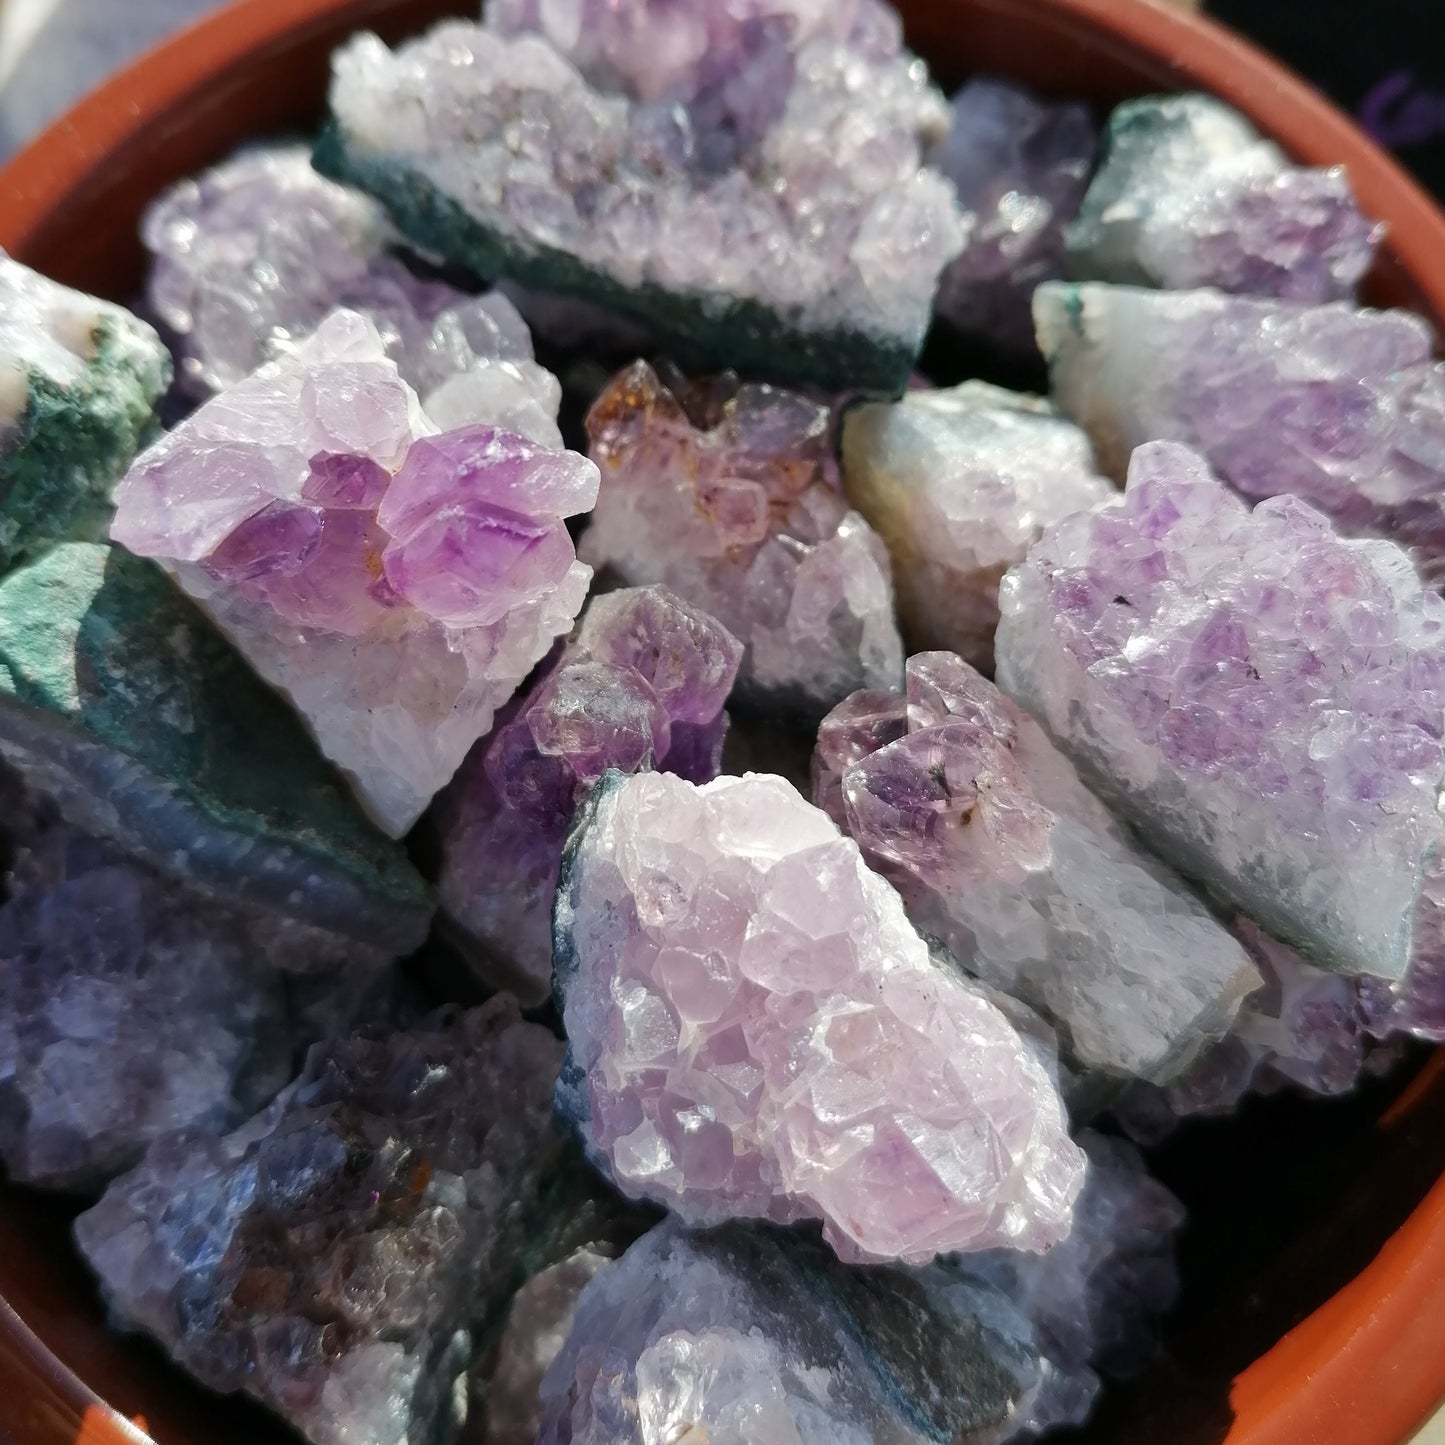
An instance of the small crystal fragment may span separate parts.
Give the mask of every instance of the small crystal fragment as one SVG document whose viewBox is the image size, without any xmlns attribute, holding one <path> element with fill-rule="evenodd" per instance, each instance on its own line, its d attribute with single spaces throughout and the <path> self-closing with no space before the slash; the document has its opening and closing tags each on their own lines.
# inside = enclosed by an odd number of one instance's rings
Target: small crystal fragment
<svg viewBox="0 0 1445 1445">
<path fill-rule="evenodd" d="M 275 1410 L 314 1445 L 398 1445 L 442 1437 L 472 1350 L 466 1331 L 507 1288 L 547 1174 L 559 1165 L 560 1143 L 548 1106 L 562 1047 L 546 1029 L 521 1021 L 514 1002 L 500 996 L 469 1012 L 444 1011 L 405 1033 L 374 1031 L 313 1048 L 303 1075 L 258 1116 L 224 1138 L 193 1129 L 165 1136 L 74 1225 L 78 1242 L 120 1320 L 156 1338 L 179 1364 L 213 1390 L 248 1393 Z"/>
<path fill-rule="evenodd" d="M 1066 1234 L 1083 1158 L 1067 1136 L 1061 1101 L 1044 1065 L 998 1010 L 952 971 L 934 964 L 891 887 L 865 867 L 856 845 L 782 779 L 760 775 L 720 778 L 703 787 L 657 773 L 603 778 L 582 811 L 564 856 L 557 900 L 555 978 L 570 1044 L 557 1105 L 624 1193 L 664 1203 L 694 1225 L 755 1216 L 780 1223 L 817 1217 L 829 1242 L 845 1259 L 926 1262 L 938 1254 L 999 1244 L 1044 1249 Z"/>
<path fill-rule="evenodd" d="M 1445 766 L 1445 601 L 1424 589 L 1406 554 L 1389 542 L 1339 540 L 1324 517 L 1294 497 L 1271 498 L 1251 510 L 1210 475 L 1201 458 L 1173 443 L 1155 443 L 1136 451 L 1122 499 L 1055 524 L 1003 582 L 997 647 L 999 683 L 1034 712 L 1092 785 L 1171 863 L 1320 967 L 1396 979 L 1405 971 L 1422 871 L 1441 840 L 1436 800 Z"/>
<path fill-rule="evenodd" d="M 1055 413 L 1049 403 L 972 380 L 950 390 L 912 390 L 899 403 L 868 403 L 848 411 L 843 428 L 843 474 L 847 496 L 887 543 L 904 631 L 914 649 L 950 649 L 984 671 L 992 668 L 998 584 L 1008 567 L 1020 561 L 1048 523 L 1114 495 L 1113 485 L 1097 475 L 1091 446 L 1083 431 Z"/>
<path fill-rule="evenodd" d="M 500 727 L 471 753 L 442 801 L 440 824 L 442 863 L 440 889 L 445 918 L 482 978 L 512 990 L 526 1007 L 544 1002 L 551 990 L 551 912 L 562 848 L 577 804 L 603 772 L 653 767 L 702 783 L 718 774 L 727 719 L 723 707 L 737 671 L 742 646 L 719 623 L 662 587 L 647 587 L 607 593 L 592 600 L 576 635 L 523 700 L 508 708 Z"/>
<path fill-rule="evenodd" d="M 964 240 L 961 218 L 949 183 L 921 165 L 921 148 L 947 129 L 948 110 L 920 63 L 902 48 L 900 23 L 880 0 L 820 6 L 814 1 L 623 0 L 562 6 L 513 0 L 487 7 L 487 25 L 450 21 L 392 52 L 375 35 L 359 35 L 334 56 L 330 127 L 316 153 L 317 166 L 380 197 L 413 242 L 485 277 L 505 275 L 539 290 L 573 293 L 642 319 L 668 343 L 714 362 L 826 386 L 861 385 L 901 389 L 924 338 L 937 277 Z"/>
<path fill-rule="evenodd" d="M 740 1226 L 692 1235 L 672 1220 L 656 1228 L 595 1277 L 582 1294 L 567 1342 L 542 1381 L 543 1424 L 536 1445 L 652 1445 L 656 1442 L 705 1441 L 712 1445 L 920 1445 L 1007 1439 L 1041 1377 L 1028 1326 L 996 1289 L 939 1267 L 917 1272 L 887 1267 L 851 1271 L 805 1240 Z"/>
<path fill-rule="evenodd" d="M 1103 163 L 1066 235 L 1070 276 L 1176 290 L 1209 287 L 1225 292 L 1311 304 L 1352 299 L 1359 279 L 1367 272 L 1384 229 L 1361 215 L 1344 170 L 1295 167 L 1240 114 L 1207 94 L 1148 96 L 1124 103 L 1109 118 Z"/>
<path fill-rule="evenodd" d="M 180 379 L 199 398 L 236 383 L 314 330 L 334 308 L 364 313 L 377 325 L 389 354 L 435 424 L 448 429 L 482 419 L 554 448 L 562 445 L 555 421 L 561 394 L 557 380 L 534 361 L 529 331 L 511 302 L 498 291 L 472 297 L 442 281 L 418 277 L 392 250 L 398 238 L 378 203 L 317 174 L 303 145 L 251 147 L 195 178 L 182 181 L 152 205 L 143 224 L 143 237 L 155 259 L 147 282 L 151 306 L 181 345 Z"/>
<path fill-rule="evenodd" d="M 718 618 L 747 648 L 737 684 L 744 703 L 815 720 L 857 688 L 896 688 L 901 680 L 903 650 L 893 613 L 893 592 L 886 550 L 878 537 L 841 494 L 827 408 L 796 394 L 723 376 L 712 382 L 667 385 L 650 366 L 641 361 L 615 378 L 588 413 L 590 449 L 604 476 L 598 502 L 579 549 L 584 560 L 630 584 L 661 583 Z"/>
<path fill-rule="evenodd" d="M 140 458 L 118 490 L 113 536 L 134 552 L 161 560 L 261 675 L 293 703 L 323 750 L 347 775 L 366 809 L 394 837 L 406 832 L 554 639 L 568 630 L 584 599 L 591 571 L 577 561 L 563 518 L 588 510 L 596 496 L 597 468 L 577 454 L 541 446 L 516 433 L 483 423 L 436 435 L 367 319 L 345 311 L 333 313 L 310 339 L 212 400 Z"/>
<path fill-rule="evenodd" d="M 1432 330 L 1409 312 L 1357 310 L 1343 304 L 1310 307 L 1232 297 L 1214 291 L 1164 292 L 1095 284 L 1072 286 L 1049 282 L 1035 294 L 1035 317 L 1057 404 L 1090 433 L 1105 471 L 1122 478 L 1132 448 L 1153 439 L 1177 440 L 1201 452 L 1224 480 L 1248 499 L 1294 494 L 1327 514 L 1344 534 L 1388 537 L 1409 549 L 1432 586 L 1445 579 L 1445 370 L 1434 362 Z"/>
<path fill-rule="evenodd" d="M 963 250 L 945 269 L 935 302 L 935 313 L 964 333 L 1013 354 L 1030 354 L 1035 348 L 1029 301 L 1038 283 L 1066 274 L 1063 235 L 1084 196 L 1098 144 L 1097 126 L 1087 106 L 1079 102 L 1044 100 L 1005 80 L 981 76 L 967 82 L 951 99 L 952 125 L 947 137 L 929 150 L 926 160 L 952 183 L 970 223 Z"/>
<path fill-rule="evenodd" d="M 155 408 L 171 379 L 170 357 L 154 330 L 119 307 L 64 287 L 0 253 L 0 574 L 57 542 L 100 538 L 111 516 L 111 490 L 155 426 Z"/>
<path fill-rule="evenodd" d="M 375 831 L 289 712 L 156 568 L 119 548 L 79 543 L 62 545 L 0 580 L 0 754 L 37 789 L 55 797 L 68 821 L 192 889 L 263 920 L 271 934 L 295 933 L 322 957 L 373 952 L 392 957 L 412 951 L 425 938 L 432 910 L 429 892 L 400 849 Z"/>
<path fill-rule="evenodd" d="M 1092 1079 L 1093 1093 L 1106 1095 L 1132 1076 L 1164 1081 L 1182 1072 L 1206 1043 L 1220 1036 L 1259 979 L 1244 950 L 1183 885 L 1135 846 L 1030 716 L 955 655 L 937 652 L 917 655 L 908 664 L 908 734 L 849 760 L 841 772 L 838 822 L 900 894 L 914 927 L 943 946 L 965 971 L 1035 1009 L 1057 1032 L 1062 1063 Z"/>
</svg>

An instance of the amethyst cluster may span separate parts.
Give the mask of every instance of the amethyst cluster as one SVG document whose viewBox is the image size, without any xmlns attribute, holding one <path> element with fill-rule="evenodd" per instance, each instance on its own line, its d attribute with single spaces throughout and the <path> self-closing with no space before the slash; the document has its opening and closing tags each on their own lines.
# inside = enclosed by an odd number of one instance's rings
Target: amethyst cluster
<svg viewBox="0 0 1445 1445">
<path fill-rule="evenodd" d="M 135 553 L 161 560 L 265 679 L 291 699 L 324 752 L 347 774 L 367 810 L 393 836 L 406 832 L 512 693 L 581 609 L 591 574 L 576 558 L 563 518 L 588 509 L 596 497 L 597 469 L 585 459 L 485 422 L 438 434 L 388 356 L 371 321 L 345 311 L 333 313 L 307 342 L 211 401 L 139 459 L 119 488 L 112 536 Z"/>
<path fill-rule="evenodd" d="M 738 679 L 740 701 L 814 720 L 854 689 L 897 686 L 903 662 L 887 554 L 879 538 L 842 496 L 827 406 L 770 386 L 742 383 L 731 375 L 701 382 L 666 381 L 641 361 L 612 380 L 587 415 L 591 452 L 603 475 L 598 502 L 579 550 L 584 560 L 630 584 L 661 583 L 716 616 L 747 648 Z"/>
<path fill-rule="evenodd" d="M 561 391 L 555 378 L 535 362 L 528 330 L 512 303 L 498 291 L 474 297 L 443 281 L 419 275 L 395 250 L 399 239 L 378 203 L 317 174 L 305 146 L 251 148 L 196 178 L 182 181 L 152 206 L 143 223 L 143 239 L 154 257 L 147 286 L 151 309 L 178 342 L 180 381 L 199 399 L 243 380 L 264 363 L 312 333 L 333 309 L 363 313 L 376 325 L 390 356 L 434 423 L 446 429 L 483 419 L 549 446 L 561 446 L 556 420 Z"/>
<path fill-rule="evenodd" d="M 561 1142 L 552 1125 L 549 1099 L 562 1048 L 547 1030 L 521 1020 L 513 1003 L 501 998 L 466 1013 L 445 1012 L 407 1030 L 357 1035 L 315 1047 L 301 1076 L 255 1117 L 224 1137 L 198 1128 L 164 1135 L 76 1224 L 77 1238 L 119 1320 L 156 1338 L 199 1379 L 219 1392 L 243 1391 L 273 1407 L 314 1445 L 341 1445 L 358 1440 L 400 1445 L 452 1432 L 454 1387 L 472 1360 L 467 1328 L 507 1291 L 529 1231 L 537 1230 L 543 1180 L 561 1166 Z"/>
<path fill-rule="evenodd" d="M 727 716 L 723 708 L 738 668 L 742 647 L 722 625 L 662 587 L 644 587 L 603 594 L 592 601 L 576 634 L 523 699 L 509 707 L 502 725 L 471 754 L 445 797 L 440 818 L 443 854 L 440 888 L 445 917 L 483 977 L 511 988 L 525 1004 L 541 1003 L 551 990 L 551 911 L 563 846 L 576 806 L 603 773 L 653 767 L 702 783 L 719 773 Z"/>
</svg>

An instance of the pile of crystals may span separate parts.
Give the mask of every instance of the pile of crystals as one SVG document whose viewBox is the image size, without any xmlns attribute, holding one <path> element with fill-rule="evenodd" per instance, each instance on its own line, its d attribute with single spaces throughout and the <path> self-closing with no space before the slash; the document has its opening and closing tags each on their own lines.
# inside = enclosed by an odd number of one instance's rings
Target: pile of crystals
<svg viewBox="0 0 1445 1445">
<path fill-rule="evenodd" d="M 587 459 L 482 421 L 439 435 L 385 351 L 375 325 L 355 312 L 337 311 L 305 342 L 210 401 L 141 457 L 118 488 L 112 536 L 132 551 L 161 561 L 266 680 L 291 699 L 325 754 L 341 768 L 376 821 L 395 837 L 408 830 L 556 637 L 568 631 L 585 598 L 591 571 L 579 563 L 563 519 L 593 505 L 598 471 Z"/>
<path fill-rule="evenodd" d="M 456 1387 L 471 1364 L 474 1346 L 467 1329 L 489 1301 L 506 1297 L 520 1263 L 566 1249 L 567 1221 L 555 1219 L 544 1198 L 548 1177 L 565 1166 L 561 1139 L 551 1123 L 550 1094 L 562 1047 L 547 1029 L 522 1021 L 513 1003 L 501 997 L 468 1012 L 443 1011 L 406 1030 L 373 1030 L 316 1046 L 301 1075 L 265 1109 L 224 1137 L 197 1128 L 166 1134 L 75 1223 L 76 1237 L 119 1320 L 156 1338 L 199 1379 L 218 1391 L 244 1391 L 274 1408 L 314 1445 L 367 1441 L 388 1445 L 442 1437 L 453 1432 Z"/>
<path fill-rule="evenodd" d="M 922 164 L 921 148 L 947 133 L 948 109 L 921 64 L 902 48 L 900 20 L 882 0 L 741 0 L 730 5 L 611 0 L 558 6 L 533 0 L 491 0 L 484 24 L 449 22 L 392 52 L 373 35 L 357 36 L 334 57 L 330 129 L 316 155 L 320 168 L 377 195 L 412 241 L 485 277 L 507 275 L 534 287 L 570 292 L 640 317 L 666 339 L 712 361 L 831 386 L 901 387 L 922 343 L 938 273 L 964 243 L 965 224 L 948 181 Z"/>
<path fill-rule="evenodd" d="M 718 775 L 728 720 L 724 707 L 742 655 L 741 645 L 716 621 L 660 586 L 605 593 L 592 601 L 574 638 L 487 740 L 472 751 L 439 808 L 442 859 L 439 883 L 444 919 L 484 980 L 510 988 L 527 1006 L 543 1002 L 551 993 L 551 914 L 559 863 L 573 813 L 594 782 L 610 769 L 628 773 L 647 766 L 703 783 Z"/>
<path fill-rule="evenodd" d="M 579 552 L 584 560 L 631 586 L 658 582 L 719 619 L 747 648 L 738 678 L 739 702 L 813 721 L 856 688 L 896 688 L 903 665 L 888 558 L 881 540 L 842 497 L 828 407 L 794 393 L 725 376 L 689 383 L 678 377 L 663 378 L 643 361 L 614 377 L 594 403 L 587 419 L 591 454 L 602 473 L 601 489 Z"/>
<path fill-rule="evenodd" d="M 110 490 L 155 427 L 155 410 L 172 377 L 172 361 L 155 331 L 117 306 L 64 287 L 0 253 L 0 574 L 56 542 L 102 536 L 110 514 Z"/>
<path fill-rule="evenodd" d="M 815 760 L 815 798 L 858 843 L 869 863 L 897 887 L 913 923 L 970 975 L 1033 1008 L 1057 1030 L 1061 1062 L 1080 1076 L 1071 1103 L 1077 1118 L 1086 1100 L 1097 1106 L 1134 1078 L 1164 1083 L 1186 1070 L 1204 1040 L 1221 1036 L 1260 979 L 1245 951 L 1186 888 L 1132 842 L 1031 717 L 961 659 L 949 653 L 925 653 L 908 662 L 906 702 L 862 693 L 825 719 Z M 883 730 L 890 702 L 895 723 Z"/>
<path fill-rule="evenodd" d="M 997 644 L 999 685 L 1029 706 L 1096 789 L 1169 861 L 1319 966 L 1396 981 L 1407 969 L 1420 876 L 1445 832 L 1436 809 L 1445 759 L 1445 600 L 1425 589 L 1405 552 L 1389 542 L 1340 540 L 1324 517 L 1293 497 L 1270 499 L 1251 510 L 1213 477 L 1199 457 L 1174 443 L 1155 443 L 1137 450 L 1121 500 L 1056 524 L 1004 582 Z"/>
<path fill-rule="evenodd" d="M 1084 433 L 1042 400 L 970 380 L 952 389 L 911 389 L 898 403 L 866 402 L 847 411 L 841 436 L 845 493 L 888 545 L 901 625 L 913 649 L 948 649 L 985 671 L 993 668 L 993 635 L 998 621 L 998 585 L 1008 567 L 1021 562 L 1046 525 L 1112 496 L 1113 486 L 1097 474 L 1092 449 Z"/>
<path fill-rule="evenodd" d="M 555 421 L 562 393 L 556 379 L 534 360 L 530 335 L 512 303 L 497 290 L 475 297 L 416 272 L 396 251 L 399 239 L 376 201 L 321 177 L 311 166 L 308 148 L 298 145 L 250 148 L 200 176 L 182 181 L 149 208 L 141 233 L 153 257 L 147 291 L 150 307 L 178 344 L 178 379 L 199 399 L 241 381 L 261 365 L 314 331 L 334 308 L 365 314 L 377 326 L 390 356 L 434 423 L 447 430 L 483 418 L 549 447 L 562 445 Z"/>
</svg>

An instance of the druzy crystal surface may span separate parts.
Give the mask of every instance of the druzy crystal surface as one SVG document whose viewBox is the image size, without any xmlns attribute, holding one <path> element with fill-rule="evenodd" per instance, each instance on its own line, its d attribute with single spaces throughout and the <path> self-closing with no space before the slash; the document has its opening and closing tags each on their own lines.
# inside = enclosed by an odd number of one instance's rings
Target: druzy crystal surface
<svg viewBox="0 0 1445 1445">
<path fill-rule="evenodd" d="M 592 601 L 574 638 L 524 698 L 511 707 L 491 737 L 473 751 L 445 796 L 440 819 L 442 862 L 440 889 L 446 919 L 482 977 L 508 987 L 527 1005 L 543 1002 L 551 991 L 551 912 L 562 849 L 576 807 L 593 783 L 610 769 L 658 768 L 700 783 L 717 776 L 727 721 L 724 705 L 741 657 L 741 645 L 718 622 L 661 587 L 646 587 L 603 594 Z"/>
<path fill-rule="evenodd" d="M 992 667 L 998 583 L 1008 567 L 1021 560 L 1047 524 L 1113 495 L 1114 487 L 1097 474 L 1087 435 L 1040 400 L 971 380 L 949 390 L 912 390 L 898 404 L 871 402 L 848 410 L 843 429 L 843 469 L 846 494 L 887 543 L 904 632 L 914 649 L 949 649 L 985 671 Z"/>
<path fill-rule="evenodd" d="M 1360 214 L 1343 168 L 1315 169 L 1294 166 L 1239 113 L 1208 95 L 1151 96 L 1125 103 L 1109 118 L 1103 162 L 1067 234 L 1069 275 L 1176 290 L 1209 286 L 1228 293 L 1269 297 L 1310 304 L 1349 299 L 1369 266 L 1383 229 Z"/>
<path fill-rule="evenodd" d="M 818 762 L 819 804 L 842 804 L 834 819 L 857 841 L 866 859 L 897 887 L 914 925 L 984 983 L 1031 1006 L 1057 1030 L 1061 1061 L 1105 1089 L 1135 1076 L 1165 1080 L 1184 1070 L 1205 1043 L 1221 1035 L 1259 978 L 1243 949 L 1182 884 L 1135 846 L 1033 719 L 955 654 L 936 652 L 917 655 L 908 664 L 908 733 L 864 754 L 865 739 L 854 727 L 855 755 L 842 768 L 836 794 L 829 781 L 838 737 L 858 715 L 855 710 L 823 728 L 830 740 Z"/>
<path fill-rule="evenodd" d="M 1005 80 L 979 76 L 966 83 L 951 99 L 952 123 L 948 135 L 927 153 L 929 163 L 951 181 L 971 222 L 962 252 L 945 268 L 934 304 L 938 315 L 962 331 L 1011 353 L 1030 353 L 1034 344 L 1029 299 L 1041 281 L 1065 275 L 1064 226 L 1072 219 L 1086 190 L 1098 143 L 1097 127 L 1085 103 L 1043 99 Z"/>
<path fill-rule="evenodd" d="M 781 779 L 764 775 L 720 778 L 702 788 L 667 774 L 604 777 L 580 815 L 563 862 L 556 912 L 556 981 L 570 1049 L 557 1103 L 625 1194 L 661 1202 L 695 1225 L 751 1216 L 782 1223 L 816 1217 L 843 1258 L 926 1262 L 939 1253 L 1008 1244 L 1040 1250 L 1066 1235 L 1083 1159 L 1066 1134 L 1061 1102 L 1046 1068 L 999 1011 L 952 971 L 935 965 L 892 888 L 865 866 L 857 846 Z"/>
<path fill-rule="evenodd" d="M 119 488 L 113 536 L 134 552 L 161 560 L 263 677 L 291 700 L 326 755 L 341 768 L 380 827 L 397 837 L 408 829 L 556 637 L 568 631 L 585 597 L 591 571 L 577 561 L 563 518 L 589 509 L 596 495 L 597 468 L 576 454 L 543 446 L 503 427 L 480 423 L 438 434 L 388 356 L 370 320 L 335 311 L 307 341 L 212 400 L 141 457 Z"/>
<path fill-rule="evenodd" d="M 171 377 L 171 359 L 154 330 L 119 307 L 57 284 L 0 252 L 0 573 L 58 541 L 100 537 L 110 516 L 110 491 L 155 425 L 155 408 Z"/>
<path fill-rule="evenodd" d="M 1182 442 L 1202 452 L 1222 478 L 1249 499 L 1295 494 L 1322 510 L 1347 534 L 1390 537 L 1408 548 L 1432 585 L 1445 579 L 1445 374 L 1434 361 L 1432 330 L 1421 318 L 1404 311 L 1357 310 L 1343 304 L 1311 307 L 1233 297 L 1213 291 L 1163 292 L 1098 284 L 1041 286 L 1034 301 L 1040 344 L 1049 360 L 1055 401 L 1091 434 L 1105 469 L 1121 478 L 1132 447 L 1157 438 Z"/>
<path fill-rule="evenodd" d="M 271 1407 L 316 1445 L 420 1445 L 444 1435 L 454 1385 L 471 1361 L 466 1329 L 507 1286 L 541 1183 L 560 1155 L 548 1103 L 562 1048 L 546 1029 L 521 1021 L 514 1004 L 501 995 L 477 1010 L 440 1013 L 409 1031 L 366 1033 L 315 1047 L 300 1078 L 259 1115 L 224 1138 L 193 1129 L 165 1136 L 76 1223 L 76 1237 L 120 1320 L 156 1338 L 180 1364 L 213 1390 L 247 1392 Z"/>
<path fill-rule="evenodd" d="M 1413 915 L 1423 868 L 1440 841 L 1436 799 L 1445 762 L 1441 739 L 1445 684 L 1445 600 L 1424 589 L 1406 553 L 1388 542 L 1341 540 L 1324 517 L 1293 497 L 1270 499 L 1249 510 L 1184 447 L 1160 442 L 1136 451 L 1121 500 L 1054 525 L 1003 582 L 998 647 L 999 684 L 1033 710 L 1089 780 L 1168 860 L 1322 968 L 1398 979 L 1410 958 Z"/>
<path fill-rule="evenodd" d="M 710 382 L 664 381 L 648 364 L 640 362 L 617 376 L 595 402 L 587 418 L 591 454 L 603 473 L 598 503 L 579 549 L 584 560 L 630 584 L 661 583 L 719 619 L 748 648 L 737 681 L 745 703 L 815 719 L 855 689 L 897 687 L 903 664 L 887 553 L 880 539 L 841 494 L 827 408 L 794 393 L 725 376 Z"/>
<path fill-rule="evenodd" d="M 1069 1237 L 1042 1256 L 1009 1249 L 973 1256 L 962 1262 L 971 1276 L 996 1286 L 1033 1326 L 1036 1346 L 1051 1368 L 1028 1410 L 1028 1425 L 1036 1432 L 1086 1419 L 1098 1390 L 1101 1376 L 1128 1376 L 1157 1351 L 1156 1322 L 1176 1299 L 1180 1283 L 1174 1260 L 1174 1239 L 1186 1215 L 1182 1204 L 1166 1187 L 1150 1177 L 1138 1151 L 1128 1142 L 1087 1130 L 1078 1137 L 1089 1163 Z"/>
<path fill-rule="evenodd" d="M 712 1445 L 930 1445 L 1009 1438 L 1043 1374 L 1027 1325 L 995 1288 L 941 1269 L 849 1271 L 804 1242 L 738 1226 L 694 1235 L 670 1221 L 649 1233 L 584 1289 L 567 1342 L 542 1382 L 543 1421 L 536 1445 L 646 1445 L 666 1441 L 705 1441 Z"/>
<path fill-rule="evenodd" d="M 377 201 L 323 177 L 312 168 L 308 148 L 299 145 L 250 148 L 196 178 L 182 181 L 152 206 L 143 223 L 143 237 L 154 258 L 148 281 L 150 306 L 179 342 L 181 379 L 199 397 L 234 384 L 311 332 L 338 306 L 364 314 L 376 324 L 391 357 L 433 421 L 445 429 L 483 419 L 549 446 L 562 445 L 556 422 L 561 389 L 553 376 L 535 362 L 529 332 L 513 304 L 498 291 L 472 297 L 441 280 L 418 277 L 395 252 L 398 236 Z"/>
<path fill-rule="evenodd" d="M 320 961 L 406 954 L 426 937 L 433 904 L 425 884 L 400 849 L 368 823 L 339 777 L 325 764 L 291 712 L 254 674 L 157 567 L 115 546 L 66 543 L 0 579 L 0 754 L 39 790 L 54 797 L 68 820 L 191 889 L 247 913 L 268 948 L 285 946 L 294 961 L 312 955 Z"/>
<path fill-rule="evenodd" d="M 924 336 L 937 275 L 963 242 L 963 223 L 948 183 L 921 165 L 921 145 L 944 134 L 949 113 L 920 63 L 902 48 L 900 21 L 880 0 L 821 5 L 809 0 L 748 0 L 722 7 L 708 0 L 558 4 L 518 1 L 488 6 L 486 26 L 451 21 L 391 53 L 375 36 L 358 36 L 333 58 L 332 129 L 318 153 L 318 165 L 379 195 L 412 240 L 486 276 L 505 274 L 533 287 L 579 294 L 637 315 L 674 343 L 699 350 L 717 362 L 832 385 L 902 386 Z"/>
</svg>

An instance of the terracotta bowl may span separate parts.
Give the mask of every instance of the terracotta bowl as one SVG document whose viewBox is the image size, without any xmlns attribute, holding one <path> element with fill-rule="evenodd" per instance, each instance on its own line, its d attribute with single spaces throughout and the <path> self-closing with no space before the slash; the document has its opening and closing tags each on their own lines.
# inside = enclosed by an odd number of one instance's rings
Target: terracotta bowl
<svg viewBox="0 0 1445 1445">
<path fill-rule="evenodd" d="M 1091 1427 L 1069 1438 L 1100 1445 L 1404 1445 L 1445 1392 L 1445 1062 L 1422 1051 L 1345 1101 L 1253 1100 L 1236 1119 L 1188 1126 L 1153 1157 L 1156 1170 L 1190 1204 L 1191 1222 L 1180 1244 L 1185 1291 L 1168 1328 L 1169 1360 L 1130 1385 L 1111 1391 Z M 351 31 L 369 26 L 393 41 L 446 13 L 476 13 L 475 0 L 246 0 L 166 45 L 95 93 L 0 172 L 0 247 L 63 281 L 123 301 L 139 292 L 143 268 L 136 220 L 161 188 L 259 135 L 314 123 L 323 108 L 329 51 Z M 1445 323 L 1445 221 L 1414 185 L 1343 116 L 1265 57 L 1217 27 L 1141 0 L 902 0 L 911 42 L 949 86 L 972 69 L 1006 74 L 1046 91 L 1086 96 L 1103 106 L 1152 89 L 1205 88 L 1237 106 L 1296 157 L 1317 165 L 1346 164 L 1365 209 L 1389 224 L 1389 243 L 1370 284 L 1373 302 L 1411 306 Z M 0 1189 L 0 1445 L 144 1441 L 139 1424 L 164 1445 L 284 1442 L 287 1432 L 244 1402 L 220 1402 L 189 1384 L 146 1345 L 108 1333 L 95 1293 L 67 1241 L 73 1204 Z"/>
</svg>

